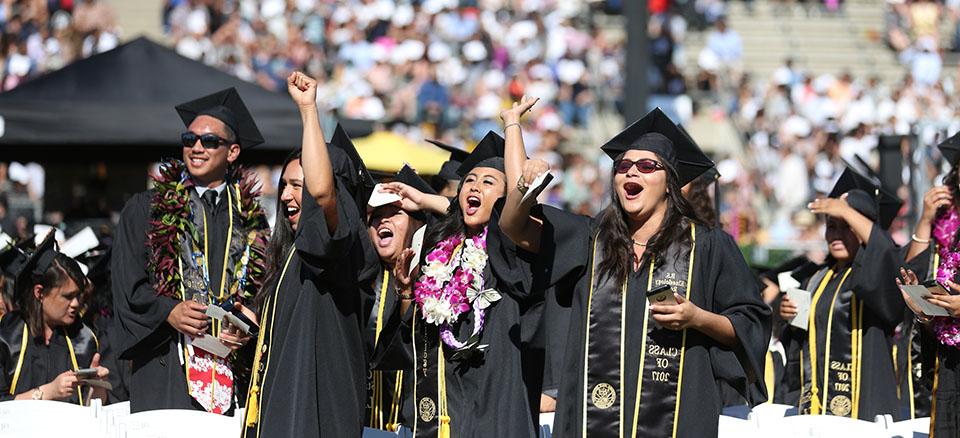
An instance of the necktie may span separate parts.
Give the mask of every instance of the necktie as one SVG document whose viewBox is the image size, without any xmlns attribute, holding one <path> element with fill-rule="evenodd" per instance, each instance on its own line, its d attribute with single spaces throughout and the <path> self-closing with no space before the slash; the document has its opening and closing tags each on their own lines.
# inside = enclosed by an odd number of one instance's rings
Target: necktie
<svg viewBox="0 0 960 438">
<path fill-rule="evenodd" d="M 202 198 L 205 204 L 211 211 L 215 208 L 217 204 L 218 194 L 215 190 L 209 189 L 203 193 Z"/>
</svg>

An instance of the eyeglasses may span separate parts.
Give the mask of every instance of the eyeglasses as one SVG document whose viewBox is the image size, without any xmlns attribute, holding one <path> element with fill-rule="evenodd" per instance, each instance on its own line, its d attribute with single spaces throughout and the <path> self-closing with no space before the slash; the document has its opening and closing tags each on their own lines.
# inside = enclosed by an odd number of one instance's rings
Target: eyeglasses
<svg viewBox="0 0 960 438">
<path fill-rule="evenodd" d="M 188 131 L 181 134 L 181 141 L 184 148 L 192 148 L 196 143 L 198 139 L 199 139 L 204 149 L 215 149 L 228 143 L 228 141 L 214 134 L 208 133 L 200 135 Z"/>
<path fill-rule="evenodd" d="M 665 167 L 658 161 L 651 159 L 642 159 L 634 161 L 627 159 L 621 159 L 616 162 L 614 167 L 617 174 L 626 174 L 634 165 L 640 173 L 649 174 L 661 169 Z"/>
</svg>

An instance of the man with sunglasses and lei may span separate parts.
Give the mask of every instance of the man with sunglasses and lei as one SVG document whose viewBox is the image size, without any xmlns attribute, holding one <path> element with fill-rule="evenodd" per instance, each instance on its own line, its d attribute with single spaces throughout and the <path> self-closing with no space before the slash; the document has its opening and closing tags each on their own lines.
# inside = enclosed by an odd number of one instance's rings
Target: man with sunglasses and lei
<svg viewBox="0 0 960 438">
<path fill-rule="evenodd" d="M 112 333 L 121 358 L 132 361 L 132 375 L 129 387 L 132 412 L 160 409 L 195 409 L 225 415 L 235 408 L 235 388 L 241 388 L 237 352 L 251 338 L 225 319 L 208 318 L 206 308 L 216 306 L 229 313 L 244 316 L 252 323 L 256 315 L 242 304 L 252 298 L 263 282 L 267 220 L 259 202 L 259 186 L 255 175 L 234 166 L 242 150 L 263 143 L 263 138 L 236 90 L 230 88 L 175 107 L 188 130 L 181 135 L 182 161 L 169 159 L 161 164 L 158 173 L 153 176 L 154 189 L 133 196 L 122 211 L 116 235 L 112 265 L 112 290 L 119 329 Z"/>
</svg>

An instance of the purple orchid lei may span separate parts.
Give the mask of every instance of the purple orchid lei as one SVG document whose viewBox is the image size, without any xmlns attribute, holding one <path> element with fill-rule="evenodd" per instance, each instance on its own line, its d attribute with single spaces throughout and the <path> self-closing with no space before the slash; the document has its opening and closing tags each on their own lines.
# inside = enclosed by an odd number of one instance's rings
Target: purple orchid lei
<svg viewBox="0 0 960 438">
<path fill-rule="evenodd" d="M 471 290 L 483 290 L 484 281 L 483 272 L 487 262 L 486 243 L 487 232 L 486 228 L 480 234 L 467 238 L 462 234 L 451 236 L 438 243 L 426 257 L 426 264 L 414 290 L 415 300 L 420 307 L 422 316 L 426 322 L 440 327 L 440 337 L 447 346 L 457 349 L 463 348 L 466 344 L 457 340 L 451 329 L 451 324 L 455 323 L 463 313 L 472 310 L 475 316 L 474 330 L 471 339 L 476 337 L 483 329 L 485 311 L 479 306 L 471 306 Z"/>
<path fill-rule="evenodd" d="M 933 224 L 933 234 L 939 249 L 940 262 L 936 274 L 936 280 L 943 284 L 947 281 L 954 281 L 960 264 L 960 250 L 953 248 L 953 243 L 960 224 L 960 216 L 955 208 L 951 208 L 937 216 Z M 960 319 L 949 317 L 935 317 L 933 324 L 934 331 L 938 339 L 942 344 L 955 347 L 960 347 Z"/>
</svg>

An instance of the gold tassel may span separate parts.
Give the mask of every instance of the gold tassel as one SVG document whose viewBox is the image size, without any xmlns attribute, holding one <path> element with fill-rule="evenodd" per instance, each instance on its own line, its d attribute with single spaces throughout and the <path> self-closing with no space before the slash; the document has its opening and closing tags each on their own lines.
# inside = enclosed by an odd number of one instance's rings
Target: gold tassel
<svg viewBox="0 0 960 438">
<path fill-rule="evenodd" d="M 256 425 L 258 417 L 258 409 L 259 403 L 258 398 L 259 386 L 255 386 L 251 388 L 249 400 L 246 410 L 245 415 L 246 413 L 246 427 L 252 427 Z"/>
<path fill-rule="evenodd" d="M 821 415 L 821 407 L 820 400 L 817 388 L 813 388 L 811 400 L 810 411 L 810 415 Z"/>
<path fill-rule="evenodd" d="M 439 438 L 451 438 L 450 423 L 450 417 L 445 415 L 440 415 L 440 425 Z"/>
</svg>

